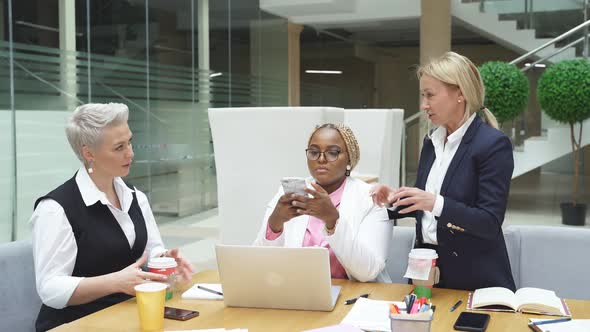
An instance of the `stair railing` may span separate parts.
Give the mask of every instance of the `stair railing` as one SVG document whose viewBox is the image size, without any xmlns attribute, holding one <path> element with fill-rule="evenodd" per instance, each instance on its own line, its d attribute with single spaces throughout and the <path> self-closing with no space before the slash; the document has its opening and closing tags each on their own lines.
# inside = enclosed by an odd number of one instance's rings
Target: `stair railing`
<svg viewBox="0 0 590 332">
<path fill-rule="evenodd" d="M 562 40 L 583 29 L 587 29 L 590 25 L 590 21 L 586 18 L 585 22 L 584 22 L 564 33 L 555 38 L 532 50 L 517 58 L 510 62 L 510 64 L 517 64 L 526 59 L 534 55 L 540 51 Z M 585 33 L 586 37 L 581 38 L 585 41 L 584 47 L 587 51 L 588 46 L 587 42 L 589 41 L 587 37 L 588 33 Z M 547 58 L 549 58 L 556 54 L 560 53 L 564 50 L 559 50 Z M 587 7 L 588 0 L 585 0 L 586 4 L 586 9 Z M 587 10 L 584 11 L 587 12 Z"/>
</svg>

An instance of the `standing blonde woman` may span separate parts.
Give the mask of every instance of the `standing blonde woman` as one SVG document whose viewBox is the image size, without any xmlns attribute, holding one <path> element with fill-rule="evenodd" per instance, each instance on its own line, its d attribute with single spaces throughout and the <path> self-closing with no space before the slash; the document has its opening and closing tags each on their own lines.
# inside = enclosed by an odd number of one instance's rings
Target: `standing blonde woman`
<svg viewBox="0 0 590 332">
<path fill-rule="evenodd" d="M 298 247 L 319 246 L 329 249 L 331 274 L 332 278 L 387 282 L 391 281 L 385 266 L 389 242 L 392 232 L 392 227 L 385 209 L 374 205 L 369 194 L 371 186 L 363 181 L 349 177 L 351 171 L 359 161 L 360 151 L 355 137 L 351 129 L 343 125 L 325 124 L 316 128 L 310 136 L 306 151 L 307 163 L 313 188 L 306 188 L 307 196 L 295 194 L 285 194 L 282 187 L 268 205 L 262 225 L 254 245 Z"/>
<path fill-rule="evenodd" d="M 373 201 L 378 204 L 392 204 L 396 210 L 390 217 L 414 216 L 417 220 L 415 247 L 435 249 L 440 257 L 437 262 L 441 272 L 439 287 L 471 290 L 484 287 L 500 286 L 515 290 L 514 284 L 502 228 L 514 164 L 511 141 L 498 129 L 496 118 L 484 105 L 484 88 L 478 69 L 468 58 L 452 52 L 447 52 L 442 56 L 419 68 L 417 74 L 420 80 L 421 106 L 431 123 L 438 127 L 425 137 L 420 157 L 415 187 L 404 187 L 394 190 L 381 184 L 373 189 Z"/>
<path fill-rule="evenodd" d="M 43 303 L 36 322 L 36 331 L 46 331 L 130 298 L 134 293 L 134 286 L 144 282 L 148 279 L 158 281 L 166 280 L 163 275 L 141 271 L 141 267 L 149 257 L 166 256 L 175 258 L 178 265 L 177 272 L 187 280 L 193 271 L 190 263 L 180 255 L 178 249 L 165 250 L 146 195 L 120 178 L 129 174 L 134 154 L 131 143 L 132 135 L 128 125 L 128 107 L 123 104 L 110 103 L 106 104 L 88 104 L 80 106 L 74 111 L 66 128 L 66 134 L 73 151 L 83 164 L 72 178 L 35 202 L 35 209 L 31 219 L 36 282 L 38 293 Z"/>
</svg>

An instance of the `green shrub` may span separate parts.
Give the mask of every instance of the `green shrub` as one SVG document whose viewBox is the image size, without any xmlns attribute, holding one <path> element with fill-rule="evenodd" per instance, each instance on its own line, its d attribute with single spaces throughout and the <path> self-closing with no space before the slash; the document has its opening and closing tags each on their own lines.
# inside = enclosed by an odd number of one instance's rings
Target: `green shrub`
<svg viewBox="0 0 590 332">
<path fill-rule="evenodd" d="M 581 150 L 581 144 L 580 140 L 583 126 L 582 122 L 590 117 L 590 62 L 582 59 L 580 60 L 569 60 L 561 62 L 549 67 L 542 75 L 539 80 L 538 87 L 538 97 L 542 110 L 551 118 L 559 122 L 569 124 L 570 128 L 570 137 L 574 160 L 574 175 L 572 197 L 573 204 L 575 207 L 578 196 L 578 187 L 579 165 Z M 574 125 L 579 122 L 579 133 L 575 136 Z"/>
<path fill-rule="evenodd" d="M 590 62 L 583 60 L 567 60 L 548 67 L 539 80 L 538 87 L 538 94 L 539 102 L 544 112 L 551 118 L 559 122 L 570 124 L 581 122 L 590 117 Z"/>
<path fill-rule="evenodd" d="M 529 82 L 525 75 L 514 65 L 499 61 L 492 61 L 484 64 L 479 68 L 485 88 L 485 99 L 484 104 L 496 117 L 500 124 L 508 120 L 512 120 L 524 110 L 527 104 L 529 92 Z"/>
</svg>

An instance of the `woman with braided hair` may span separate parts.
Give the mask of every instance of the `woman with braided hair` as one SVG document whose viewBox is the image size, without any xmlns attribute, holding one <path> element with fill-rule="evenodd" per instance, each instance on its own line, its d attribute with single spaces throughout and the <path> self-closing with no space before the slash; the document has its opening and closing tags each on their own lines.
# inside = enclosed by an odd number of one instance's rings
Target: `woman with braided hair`
<svg viewBox="0 0 590 332">
<path fill-rule="evenodd" d="M 388 246 L 392 231 L 386 210 L 373 204 L 370 194 L 371 186 L 362 181 L 350 177 L 350 172 L 358 163 L 360 156 L 360 150 L 352 129 L 344 125 L 327 123 L 317 127 L 310 136 L 306 153 L 308 167 L 311 177 L 311 188 L 304 189 L 309 195 L 285 194 L 281 186 L 273 199 L 268 203 L 261 229 L 253 245 L 297 247 L 320 246 L 329 249 L 331 274 L 333 278 L 352 279 L 364 282 L 369 281 L 390 282 L 390 278 L 385 268 Z"/>
</svg>

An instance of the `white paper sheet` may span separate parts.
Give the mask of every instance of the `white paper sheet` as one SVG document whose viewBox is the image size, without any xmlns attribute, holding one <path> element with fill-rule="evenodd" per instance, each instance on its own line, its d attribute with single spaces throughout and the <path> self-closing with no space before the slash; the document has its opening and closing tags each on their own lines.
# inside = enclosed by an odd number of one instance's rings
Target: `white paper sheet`
<svg viewBox="0 0 590 332">
<path fill-rule="evenodd" d="M 374 300 L 365 298 L 359 298 L 356 302 L 353 307 L 341 322 L 340 324 L 354 326 L 364 330 L 387 332 L 391 332 L 391 325 L 389 315 L 390 309 L 389 305 L 392 303 L 396 304 L 401 311 L 406 309 L 404 302 Z"/>
<path fill-rule="evenodd" d="M 189 289 L 182 294 L 181 297 L 183 299 L 193 299 L 216 300 L 222 300 L 223 296 L 206 291 L 198 288 L 199 285 L 222 293 L 222 288 L 221 284 L 198 283 L 194 285 Z"/>
</svg>

